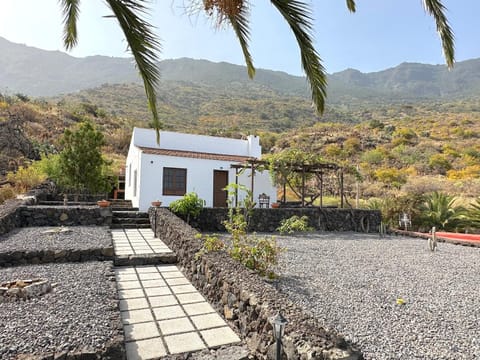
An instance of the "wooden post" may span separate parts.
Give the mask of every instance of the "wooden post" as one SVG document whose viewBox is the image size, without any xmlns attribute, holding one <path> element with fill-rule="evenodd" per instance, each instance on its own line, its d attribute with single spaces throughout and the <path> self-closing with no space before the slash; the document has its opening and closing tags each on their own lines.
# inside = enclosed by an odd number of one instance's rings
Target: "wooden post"
<svg viewBox="0 0 480 360">
<path fill-rule="evenodd" d="M 344 169 L 340 170 L 340 188 L 341 186 L 340 193 L 341 198 L 340 207 L 343 208 L 344 206 L 344 181 L 343 170 Z"/>
<path fill-rule="evenodd" d="M 251 187 L 252 199 L 253 201 L 254 193 L 254 179 L 255 169 L 253 161 L 251 164 Z"/>
<path fill-rule="evenodd" d="M 238 169 L 236 166 L 235 171 L 235 182 L 236 186 L 235 191 L 235 207 L 238 207 Z"/>
<path fill-rule="evenodd" d="M 306 206 L 305 205 L 305 169 L 303 165 L 302 170 L 302 200 L 301 198 L 302 207 Z"/>
<path fill-rule="evenodd" d="M 323 206 L 323 171 L 321 171 L 320 174 L 320 208 L 324 207 Z"/>
</svg>

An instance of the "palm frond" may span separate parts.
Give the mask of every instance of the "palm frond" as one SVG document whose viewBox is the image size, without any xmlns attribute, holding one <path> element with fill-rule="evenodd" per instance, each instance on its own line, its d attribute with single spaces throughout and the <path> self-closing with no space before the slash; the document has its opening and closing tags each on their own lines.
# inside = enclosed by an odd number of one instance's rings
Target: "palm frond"
<svg viewBox="0 0 480 360">
<path fill-rule="evenodd" d="M 67 50 L 69 50 L 76 46 L 78 39 L 77 32 L 77 28 L 76 24 L 78 19 L 79 11 L 80 0 L 60 0 L 63 14 L 63 25 L 64 23 L 63 37 L 64 45 Z"/>
<path fill-rule="evenodd" d="M 321 113 L 324 111 L 326 95 L 326 90 L 327 82 L 326 73 L 320 58 L 313 45 L 312 34 L 313 29 L 311 11 L 308 5 L 301 1 L 293 0 L 271 0 L 272 3 L 286 20 L 295 36 L 300 50 L 302 67 L 309 82 L 312 93 L 312 99 L 318 112 Z"/>
<path fill-rule="evenodd" d="M 353 13 L 354 12 L 356 11 L 356 5 L 354 0 L 346 0 L 348 10 Z"/>
<path fill-rule="evenodd" d="M 453 32 L 449 24 L 445 14 L 446 9 L 440 0 L 423 0 L 426 11 L 432 15 L 436 23 L 437 31 L 438 32 L 442 42 L 443 51 L 447 64 L 450 69 L 454 66 L 455 57 L 454 42 L 454 37 Z"/>
<path fill-rule="evenodd" d="M 153 125 L 157 132 L 157 142 L 159 142 L 159 131 L 162 125 L 159 119 L 157 110 L 156 87 L 160 78 L 160 73 L 157 66 L 158 59 L 157 54 L 160 50 L 160 44 L 154 33 L 151 25 L 140 17 L 137 13 L 145 14 L 149 11 L 144 4 L 147 0 L 105 0 L 113 12 L 115 17 L 118 21 L 127 41 L 130 50 L 133 56 L 139 72 L 143 80 L 145 90 L 147 97 L 150 110 L 153 116 Z"/>
<path fill-rule="evenodd" d="M 234 15 L 228 15 L 228 19 L 240 43 L 247 67 L 248 74 L 250 78 L 253 78 L 255 74 L 255 70 L 252 58 L 248 48 L 248 42 L 250 38 L 250 35 L 248 23 L 248 10 L 245 2 L 239 12 Z"/>
</svg>

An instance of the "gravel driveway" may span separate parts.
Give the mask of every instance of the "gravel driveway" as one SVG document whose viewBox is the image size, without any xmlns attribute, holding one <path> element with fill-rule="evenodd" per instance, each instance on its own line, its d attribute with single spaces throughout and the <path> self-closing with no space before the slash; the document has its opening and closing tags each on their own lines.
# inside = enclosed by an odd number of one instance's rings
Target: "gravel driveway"
<svg viewBox="0 0 480 360">
<path fill-rule="evenodd" d="M 112 247 L 112 241 L 110 231 L 108 227 L 94 226 L 73 226 L 69 227 L 31 227 L 17 228 L 4 235 L 0 235 L 0 252 L 23 250 L 66 250 L 75 249 L 82 250 L 94 248 Z"/>
<path fill-rule="evenodd" d="M 480 359 L 480 249 L 440 243 L 437 252 L 430 253 L 425 240 L 391 236 L 381 240 L 377 235 L 351 233 L 316 233 L 300 236 L 278 236 L 277 241 L 288 250 L 282 254 L 278 272 L 280 276 L 279 290 L 288 294 L 292 300 L 314 314 L 328 328 L 333 328 L 344 334 L 346 338 L 360 345 L 366 359 L 446 359 Z M 406 302 L 403 306 L 396 303 L 400 298 Z"/>
<path fill-rule="evenodd" d="M 83 351 L 95 353 L 100 353 L 105 350 L 106 345 L 120 333 L 120 317 L 116 299 L 116 288 L 111 262 L 86 262 L 71 264 L 51 264 L 20 266 L 0 269 L 0 282 L 19 279 L 42 278 L 58 284 L 51 293 L 25 301 L 8 302 L 0 303 L 0 359 L 15 359 L 18 354 L 47 354 L 67 352 L 72 353 Z"/>
</svg>

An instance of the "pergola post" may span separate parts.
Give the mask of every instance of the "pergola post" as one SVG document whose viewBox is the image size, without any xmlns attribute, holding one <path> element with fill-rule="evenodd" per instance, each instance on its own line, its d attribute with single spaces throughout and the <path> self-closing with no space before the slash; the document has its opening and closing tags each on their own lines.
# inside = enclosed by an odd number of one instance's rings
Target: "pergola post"
<svg viewBox="0 0 480 360">
<path fill-rule="evenodd" d="M 343 170 L 340 170 L 340 194 L 341 198 L 340 207 L 343 208 L 344 206 L 344 181 Z"/>
<path fill-rule="evenodd" d="M 236 183 L 235 192 L 235 207 L 238 207 L 238 169 L 239 168 L 235 167 L 235 185 Z"/>
<path fill-rule="evenodd" d="M 321 170 L 320 175 L 320 208 L 324 207 L 323 206 L 323 173 Z"/>
<path fill-rule="evenodd" d="M 252 197 L 255 195 L 253 195 L 254 193 L 254 181 L 255 167 L 253 162 L 251 162 L 251 189 Z"/>
<path fill-rule="evenodd" d="M 302 166 L 302 200 L 301 198 L 302 207 L 306 206 L 305 205 L 305 168 L 306 167 Z"/>
</svg>

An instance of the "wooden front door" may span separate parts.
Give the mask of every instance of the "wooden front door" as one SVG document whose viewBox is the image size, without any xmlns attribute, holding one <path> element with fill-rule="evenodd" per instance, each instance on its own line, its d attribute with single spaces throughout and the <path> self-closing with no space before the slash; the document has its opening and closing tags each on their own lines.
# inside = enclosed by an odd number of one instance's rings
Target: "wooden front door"
<svg viewBox="0 0 480 360">
<path fill-rule="evenodd" d="M 228 184 L 228 171 L 214 170 L 213 179 L 213 207 L 227 207 L 227 191 L 223 190 Z"/>
</svg>

